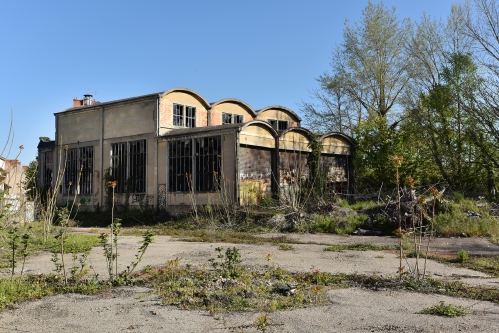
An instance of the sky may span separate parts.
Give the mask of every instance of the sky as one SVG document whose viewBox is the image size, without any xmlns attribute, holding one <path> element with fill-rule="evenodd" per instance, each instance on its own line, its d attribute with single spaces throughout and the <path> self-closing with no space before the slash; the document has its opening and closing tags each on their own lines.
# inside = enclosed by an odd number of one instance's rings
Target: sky
<svg viewBox="0 0 499 333">
<path fill-rule="evenodd" d="M 20 145 L 25 146 L 18 159 L 25 165 L 36 159 L 39 136 L 55 137 L 55 120 L 53 114 L 72 106 L 73 97 L 82 98 L 84 94 L 93 94 L 96 100 L 104 102 L 164 91 L 177 87 L 187 87 L 197 92 L 210 102 L 226 98 L 236 98 L 244 101 L 256 110 L 272 105 L 280 105 L 290 108 L 303 117 L 299 106 L 304 102 L 312 102 L 310 91 L 318 87 L 316 78 L 330 68 L 332 50 L 341 43 L 346 19 L 352 24 L 360 21 L 368 0 L 330 1 L 312 0 L 220 0 L 176 1 L 88 0 L 84 1 L 70 0 L 20 0 L 3 2 L 0 16 L 0 155 L 12 159 L 18 155 Z M 384 0 L 385 7 L 395 7 L 398 17 L 417 21 L 424 12 L 435 18 L 446 20 L 454 0 Z M 14 139 L 9 141 L 8 136 L 11 119 Z"/>
</svg>

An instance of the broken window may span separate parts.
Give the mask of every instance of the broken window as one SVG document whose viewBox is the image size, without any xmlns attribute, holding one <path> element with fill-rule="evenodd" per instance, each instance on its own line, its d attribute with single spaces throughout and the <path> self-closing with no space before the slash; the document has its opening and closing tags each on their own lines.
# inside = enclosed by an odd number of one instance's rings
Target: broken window
<svg viewBox="0 0 499 333">
<path fill-rule="evenodd" d="M 220 183 L 221 159 L 221 136 L 200 138 L 185 140 L 169 141 L 168 176 L 169 180 L 168 189 L 169 192 L 208 191 L 213 191 L 217 189 Z"/>
<path fill-rule="evenodd" d="M 137 193 L 142 193 L 146 192 L 146 140 L 141 140 L 139 141 L 134 141 L 129 143 L 129 163 L 130 167 L 129 172 L 129 177 L 130 181 L 131 191 Z"/>
<path fill-rule="evenodd" d="M 115 193 L 125 193 L 126 186 L 127 172 L 127 145 L 126 141 L 121 143 L 116 143 L 111 145 L 111 168 L 110 172 L 111 178 L 117 182 L 115 189 Z M 104 185 L 107 186 L 107 184 Z"/>
<path fill-rule="evenodd" d="M 195 172 L 195 191 L 214 191 L 219 188 L 220 182 L 221 147 L 221 142 L 220 137 L 200 138 L 195 140 L 196 147 Z"/>
<path fill-rule="evenodd" d="M 93 174 L 93 147 L 83 147 L 79 149 L 79 156 L 81 175 L 80 173 L 79 190 L 79 194 L 92 194 Z"/>
<path fill-rule="evenodd" d="M 52 180 L 53 160 L 53 152 L 46 152 L 45 151 L 44 156 L 43 185 L 48 187 L 52 186 Z"/>
<path fill-rule="evenodd" d="M 176 126 L 183 126 L 183 112 L 184 108 L 183 105 L 177 104 L 173 104 L 173 125 Z"/>
<path fill-rule="evenodd" d="M 243 123 L 243 116 L 241 115 L 236 115 L 235 113 L 234 118 L 234 123 Z"/>
<path fill-rule="evenodd" d="M 288 129 L 289 127 L 289 122 L 285 120 L 282 120 L 268 119 L 269 124 L 274 127 L 277 131 L 283 131 Z"/>
<path fill-rule="evenodd" d="M 78 148 L 67 149 L 65 153 L 65 159 L 66 165 L 65 167 L 63 193 L 66 194 L 75 194 L 75 189 L 77 189 L 79 194 L 92 194 L 93 174 L 93 147 L 82 147 Z"/>
<path fill-rule="evenodd" d="M 141 140 L 137 141 L 125 142 L 111 144 L 111 178 L 117 182 L 115 189 L 115 193 L 126 193 L 127 182 L 128 180 L 130 186 L 129 191 L 136 193 L 142 193 L 146 192 L 146 140 Z"/>
<path fill-rule="evenodd" d="M 182 104 L 173 104 L 173 125 L 178 126 L 190 128 L 196 127 L 196 109 L 195 107 L 180 105 Z M 184 121 L 185 118 L 185 123 Z"/>
<path fill-rule="evenodd" d="M 231 124 L 232 122 L 232 114 L 224 113 L 222 113 L 222 124 Z"/>
<path fill-rule="evenodd" d="M 194 107 L 186 107 L 186 127 L 191 128 L 195 127 L 195 122 L 196 108 Z"/>
<path fill-rule="evenodd" d="M 168 167 L 169 181 L 168 188 L 169 192 L 186 192 L 192 189 L 192 147 L 191 140 L 181 140 L 169 142 L 169 149 L 168 153 L 169 159 L 169 169 Z"/>
<path fill-rule="evenodd" d="M 66 149 L 65 154 L 65 164 L 64 183 L 63 187 L 64 191 L 64 194 L 73 194 L 77 184 L 78 166 L 77 150 L 75 147 L 71 149 Z"/>
<path fill-rule="evenodd" d="M 288 121 L 284 121 L 280 120 L 278 122 L 278 131 L 283 131 L 288 129 Z"/>
</svg>

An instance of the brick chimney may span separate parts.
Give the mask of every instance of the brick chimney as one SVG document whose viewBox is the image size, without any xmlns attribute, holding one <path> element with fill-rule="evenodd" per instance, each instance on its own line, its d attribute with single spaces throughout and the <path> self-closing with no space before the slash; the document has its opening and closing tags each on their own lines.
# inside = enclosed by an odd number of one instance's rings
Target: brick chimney
<svg viewBox="0 0 499 333">
<path fill-rule="evenodd" d="M 99 104 L 101 103 L 92 99 L 93 95 L 87 94 L 85 94 L 83 99 L 79 99 L 76 97 L 73 98 L 73 107 L 86 106 Z"/>
</svg>

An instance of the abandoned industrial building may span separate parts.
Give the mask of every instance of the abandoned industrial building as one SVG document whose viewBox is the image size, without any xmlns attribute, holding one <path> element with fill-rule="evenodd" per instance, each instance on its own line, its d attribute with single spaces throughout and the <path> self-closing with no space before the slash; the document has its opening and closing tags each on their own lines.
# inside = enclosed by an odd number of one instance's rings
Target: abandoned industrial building
<svg viewBox="0 0 499 333">
<path fill-rule="evenodd" d="M 234 204 L 245 205 L 254 203 L 264 195 L 273 195 L 284 200 L 291 194 L 297 178 L 307 174 L 307 154 L 311 151 L 307 144 L 312 133 L 301 126 L 301 119 L 295 112 L 283 106 L 270 106 L 257 111 L 241 100 L 229 98 L 210 103 L 198 93 L 186 88 L 175 88 L 168 91 L 107 102 L 97 102 L 88 94 L 82 99 L 74 98 L 73 107 L 54 114 L 56 127 L 55 140 L 43 139 L 38 146 L 38 185 L 52 188 L 58 192 L 58 204 L 62 205 L 77 192 L 80 204 L 90 210 L 106 205 L 108 180 L 116 180 L 115 203 L 137 205 L 145 201 L 156 208 L 173 212 L 194 205 L 212 205 L 227 200 Z M 321 136 L 322 147 L 321 166 L 328 184 L 334 193 L 348 193 L 352 190 L 353 160 L 354 141 L 344 134 L 335 132 Z"/>
</svg>

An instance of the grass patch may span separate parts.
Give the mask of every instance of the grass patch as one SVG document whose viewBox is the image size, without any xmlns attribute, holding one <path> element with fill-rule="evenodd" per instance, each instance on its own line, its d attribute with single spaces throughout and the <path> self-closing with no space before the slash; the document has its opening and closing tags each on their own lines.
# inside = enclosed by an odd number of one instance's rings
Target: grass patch
<svg viewBox="0 0 499 333">
<path fill-rule="evenodd" d="M 174 265 L 170 265 L 149 273 L 149 280 L 157 290 L 164 304 L 176 306 L 181 309 L 204 309 L 213 313 L 223 311 L 264 311 L 268 312 L 323 305 L 327 302 L 326 291 L 332 288 L 343 288 L 348 286 L 342 282 L 343 276 L 325 273 L 318 271 L 310 273 L 293 273 L 274 266 L 263 272 L 255 271 L 245 271 L 236 279 L 222 278 L 216 272 L 183 268 Z"/>
<path fill-rule="evenodd" d="M 360 210 L 376 208 L 381 206 L 379 204 L 373 201 L 358 201 L 352 204 L 349 204 L 347 200 L 341 200 L 338 202 L 338 206 L 355 210 Z"/>
<path fill-rule="evenodd" d="M 465 308 L 461 306 L 457 306 L 449 304 L 444 304 L 444 301 L 441 301 L 440 304 L 432 306 L 433 307 L 423 309 L 423 310 L 417 313 L 422 314 L 430 314 L 434 315 L 450 317 L 454 317 L 463 316 L 467 314 L 470 314 L 471 312 Z"/>
<path fill-rule="evenodd" d="M 103 290 L 109 288 L 109 284 L 101 283 L 95 280 L 89 280 L 82 283 L 63 285 L 61 276 L 53 275 L 28 275 L 21 280 L 20 278 L 6 279 L 0 279 L 0 309 L 3 309 L 19 302 L 33 300 L 56 294 L 67 293 L 72 293 L 93 294 Z"/>
<path fill-rule="evenodd" d="M 303 243 L 298 240 L 292 239 L 285 236 L 269 237 L 261 237 L 249 232 L 227 231 L 219 230 L 215 231 L 206 229 L 194 230 L 172 229 L 159 225 L 152 228 L 148 227 L 138 227 L 123 229 L 122 235 L 142 235 L 145 229 L 149 229 L 154 230 L 155 235 L 164 236 L 171 236 L 179 239 L 183 241 L 195 242 L 228 243 L 241 244 L 239 243 L 252 244 L 275 244 L 288 243 L 299 244 Z"/>
<path fill-rule="evenodd" d="M 490 216 L 487 208 L 477 207 L 474 201 L 467 199 L 462 199 L 457 203 L 452 201 L 447 203 L 441 204 L 439 208 L 440 213 L 436 215 L 434 220 L 435 230 L 438 233 L 445 236 L 452 236 L 464 233 L 469 236 L 481 236 L 492 237 L 499 234 L 499 219 Z M 468 216 L 467 211 L 472 211 L 481 215 L 481 218 Z"/>
<path fill-rule="evenodd" d="M 450 258 L 442 256 L 437 255 L 433 255 L 429 256 L 429 258 L 440 262 L 470 269 L 488 274 L 494 277 L 499 277 L 499 256 L 484 257 L 468 256 L 466 260 L 462 260 L 458 254 L 455 258 Z"/>
<path fill-rule="evenodd" d="M 341 252 L 348 250 L 355 251 L 382 251 L 387 250 L 394 249 L 394 247 L 389 245 L 375 245 L 367 243 L 357 243 L 355 244 L 344 244 L 332 245 L 328 247 L 325 248 L 324 251 L 328 251 Z"/>
<path fill-rule="evenodd" d="M 280 246 L 279 244 L 278 250 L 283 251 L 294 251 L 295 249 L 292 245 L 286 244 L 281 244 Z"/>
</svg>

